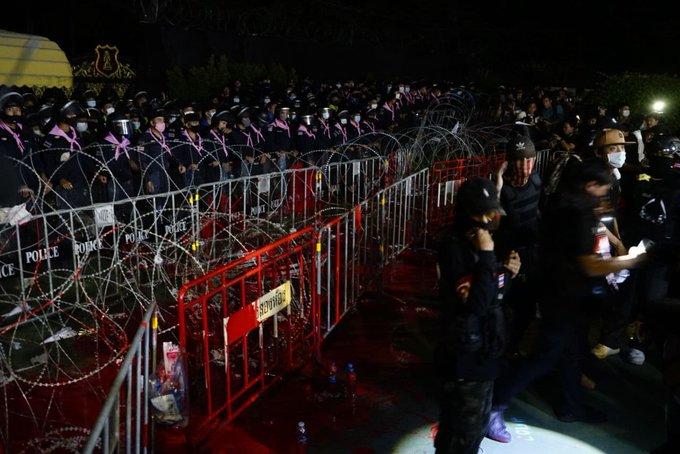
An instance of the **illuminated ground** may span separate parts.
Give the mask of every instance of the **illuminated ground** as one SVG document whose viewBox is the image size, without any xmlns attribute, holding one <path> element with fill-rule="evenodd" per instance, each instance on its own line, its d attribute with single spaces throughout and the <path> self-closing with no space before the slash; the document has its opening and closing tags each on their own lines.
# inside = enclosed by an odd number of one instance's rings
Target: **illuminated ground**
<svg viewBox="0 0 680 454">
<path fill-rule="evenodd" d="M 356 313 L 352 314 L 330 340 L 324 353 L 324 364 L 309 368 L 266 396 L 232 425 L 218 427 L 202 449 L 208 452 L 278 452 L 431 453 L 433 430 L 437 419 L 436 380 L 430 362 L 428 334 L 432 326 L 430 305 L 434 274 L 431 264 L 419 258 L 400 265 L 386 284 L 385 291 L 397 299 L 382 295 L 369 298 Z M 514 441 L 506 446 L 486 439 L 482 446 L 485 453 L 644 453 L 664 441 L 662 390 L 659 373 L 651 366 L 634 367 L 615 358 L 599 365 L 598 377 L 602 392 L 588 394 L 589 402 L 607 411 L 611 422 L 597 426 L 562 423 L 554 419 L 543 388 L 550 389 L 549 380 L 521 396 L 508 411 Z M 341 370 L 348 361 L 355 363 L 358 373 L 358 396 L 355 405 L 346 396 L 332 397 L 336 390 L 329 385 L 325 368 L 330 361 L 335 361 Z M 303 420 L 308 428 L 309 444 L 301 447 L 296 441 L 296 424 Z M 345 374 L 339 374 L 340 390 L 344 389 Z"/>
</svg>

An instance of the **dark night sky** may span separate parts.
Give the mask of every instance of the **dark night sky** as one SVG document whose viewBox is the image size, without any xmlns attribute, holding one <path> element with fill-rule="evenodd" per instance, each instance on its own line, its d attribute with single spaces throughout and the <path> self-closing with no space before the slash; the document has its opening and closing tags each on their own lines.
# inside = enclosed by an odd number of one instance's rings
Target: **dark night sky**
<svg viewBox="0 0 680 454">
<path fill-rule="evenodd" d="M 0 15 L 0 28 L 46 36 L 56 41 L 73 61 L 86 56 L 96 44 L 106 42 L 118 45 L 124 55 L 145 73 L 156 74 L 170 63 L 184 65 L 201 63 L 209 53 L 224 53 L 241 60 L 276 60 L 317 76 L 324 76 L 322 67 L 334 72 L 362 75 L 368 72 L 463 77 L 489 73 L 499 78 L 524 79 L 534 74 L 554 74 L 556 79 L 592 80 L 598 72 L 611 73 L 625 71 L 680 73 L 680 59 L 675 58 L 680 38 L 676 12 L 656 2 L 572 0 L 563 2 L 534 2 L 513 0 L 460 2 L 440 0 L 421 0 L 401 4 L 393 1 L 329 0 L 266 1 L 190 0 L 160 0 L 165 6 L 157 18 L 144 17 L 139 5 L 153 3 L 148 0 L 64 0 L 49 2 L 26 1 L 12 3 L 16 13 Z M 315 64 L 315 60 L 333 55 L 339 60 L 352 59 L 336 66 Z"/>
</svg>

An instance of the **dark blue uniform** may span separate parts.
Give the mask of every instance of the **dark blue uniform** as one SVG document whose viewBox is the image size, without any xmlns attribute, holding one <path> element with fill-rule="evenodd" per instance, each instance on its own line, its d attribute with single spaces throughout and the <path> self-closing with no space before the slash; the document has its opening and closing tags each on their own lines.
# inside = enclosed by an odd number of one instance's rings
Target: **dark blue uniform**
<svg viewBox="0 0 680 454">
<path fill-rule="evenodd" d="M 139 154 L 143 188 L 145 192 L 156 194 L 167 192 L 170 186 L 170 178 L 169 174 L 171 162 L 176 162 L 172 155 L 169 143 L 163 134 L 159 139 L 148 130 L 141 137 L 139 144 L 142 149 Z M 150 181 L 153 185 L 153 190 L 149 192 L 148 185 Z"/>
<path fill-rule="evenodd" d="M 41 153 L 45 164 L 45 172 L 57 195 L 57 208 L 63 209 L 83 206 L 90 203 L 90 186 L 93 180 L 95 171 L 95 165 L 92 157 L 82 150 L 82 146 L 76 131 L 71 127 L 67 133 L 57 131 L 58 127 L 56 125 L 43 141 Z M 67 189 L 61 184 L 67 181 L 71 183 L 73 189 Z"/>
</svg>

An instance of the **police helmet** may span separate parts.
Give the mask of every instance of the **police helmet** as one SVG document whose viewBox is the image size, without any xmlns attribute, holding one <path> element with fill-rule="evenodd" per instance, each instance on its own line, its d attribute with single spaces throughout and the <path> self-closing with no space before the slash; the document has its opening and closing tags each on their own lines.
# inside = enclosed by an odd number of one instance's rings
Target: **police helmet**
<svg viewBox="0 0 680 454">
<path fill-rule="evenodd" d="M 63 105 L 59 111 L 59 121 L 70 124 L 75 122 L 77 118 L 82 118 L 87 116 L 85 111 L 77 100 L 72 100 Z"/>
<path fill-rule="evenodd" d="M 108 117 L 107 121 L 109 130 L 118 134 L 122 136 L 129 137 L 133 134 L 133 126 L 131 121 L 126 114 L 120 111 L 115 111 L 112 115 Z"/>
<path fill-rule="evenodd" d="M 183 114 L 183 120 L 184 124 L 186 124 L 194 122 L 200 122 L 200 116 L 197 112 L 193 111 L 188 111 Z"/>
<path fill-rule="evenodd" d="M 9 92 L 0 97 L 0 118 L 7 121 L 15 121 L 21 118 L 21 117 L 10 116 L 5 113 L 6 109 L 14 107 L 18 107 L 23 108 L 23 97 L 19 93 L 15 92 Z"/>
<path fill-rule="evenodd" d="M 211 119 L 211 126 L 214 127 L 218 126 L 221 121 L 226 121 L 227 125 L 232 126 L 235 120 L 233 115 L 230 111 L 226 110 L 222 110 L 214 114 Z"/>
</svg>

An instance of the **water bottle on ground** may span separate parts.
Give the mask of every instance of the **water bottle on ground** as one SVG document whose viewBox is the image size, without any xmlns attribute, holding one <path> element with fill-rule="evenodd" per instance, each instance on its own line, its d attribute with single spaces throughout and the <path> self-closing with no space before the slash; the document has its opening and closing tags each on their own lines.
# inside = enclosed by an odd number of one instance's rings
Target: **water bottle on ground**
<svg viewBox="0 0 680 454">
<path fill-rule="evenodd" d="M 348 363 L 346 367 L 348 381 L 347 384 L 347 393 L 348 397 L 352 400 L 356 400 L 357 390 L 357 377 L 355 368 L 353 363 Z"/>
<path fill-rule="evenodd" d="M 347 396 L 349 400 L 351 411 L 352 416 L 356 416 L 357 412 L 357 377 L 356 370 L 353 363 L 348 363 L 346 368 L 347 372 Z"/>
<path fill-rule="evenodd" d="M 335 362 L 332 362 L 330 366 L 329 373 L 329 382 L 332 386 L 337 384 L 337 366 Z"/>
<path fill-rule="evenodd" d="M 303 421 L 299 421 L 297 425 L 297 440 L 299 445 L 307 445 L 308 441 L 308 437 L 305 423 Z"/>
</svg>

